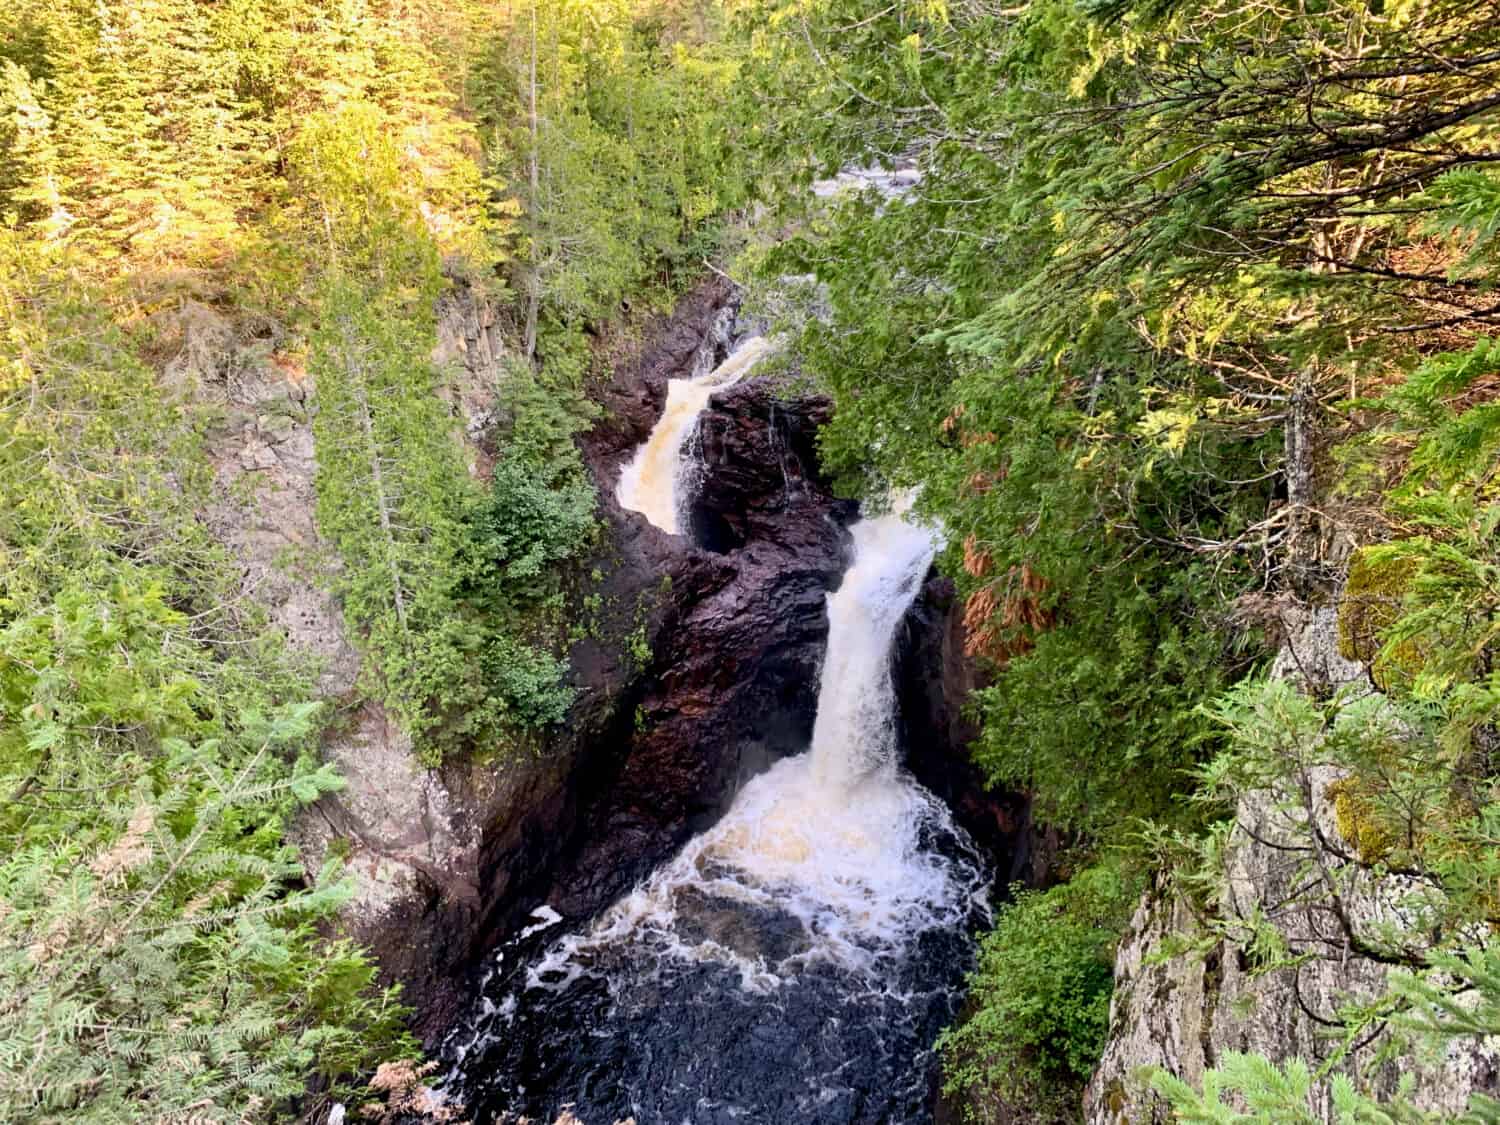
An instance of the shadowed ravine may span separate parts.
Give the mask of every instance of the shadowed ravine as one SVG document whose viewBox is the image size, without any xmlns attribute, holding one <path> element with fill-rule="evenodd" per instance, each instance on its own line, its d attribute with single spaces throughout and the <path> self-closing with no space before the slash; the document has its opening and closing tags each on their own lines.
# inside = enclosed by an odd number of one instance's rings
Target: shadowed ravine
<svg viewBox="0 0 1500 1125">
<path fill-rule="evenodd" d="M 961 978 L 972 956 L 969 932 L 987 914 L 985 862 L 943 804 L 902 770 L 891 662 L 895 634 L 932 564 L 935 536 L 897 511 L 855 523 L 849 569 L 828 602 L 829 634 L 811 747 L 750 779 L 722 818 L 591 923 L 563 934 L 550 909 L 494 954 L 474 1009 L 449 1037 L 450 1087 L 483 1123 L 512 1111 L 547 1119 L 568 1102 L 586 1123 L 633 1116 L 640 1122 L 919 1122 L 930 1119 L 935 1075 L 930 1043 L 957 1011 Z M 644 450 L 633 463 L 681 473 L 693 420 L 668 414 L 670 457 Z M 652 479 L 649 471 L 631 482 L 632 495 L 669 499 L 644 513 L 680 513 L 679 480 Z"/>
</svg>

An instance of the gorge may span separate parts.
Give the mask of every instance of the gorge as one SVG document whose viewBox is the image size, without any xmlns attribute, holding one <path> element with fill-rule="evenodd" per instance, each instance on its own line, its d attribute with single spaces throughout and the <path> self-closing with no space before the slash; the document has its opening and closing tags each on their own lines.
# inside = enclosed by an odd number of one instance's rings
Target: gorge
<svg viewBox="0 0 1500 1125">
<path fill-rule="evenodd" d="M 1169 1125 L 1500 1125 L 1500 32 L 1500 4 L 1427 0 L 15 0 L 0 16 L 0 1120 L 18 1125 L 681 1125 Z"/>
<path fill-rule="evenodd" d="M 714 1121 L 795 1119 L 820 1122 L 924 1121 L 934 1112 L 936 1071 L 930 1043 L 958 1009 L 961 977 L 972 961 L 971 933 L 987 918 L 994 853 L 980 850 L 940 800 L 914 780 L 904 764 L 909 736 L 941 738 L 916 715 L 900 722 L 895 671 L 899 635 L 913 628 L 908 611 L 923 591 L 937 542 L 935 531 L 909 522 L 900 501 L 887 512 L 854 519 L 837 507 L 817 517 L 837 532 L 842 573 L 828 576 L 826 603 L 799 612 L 826 619 L 827 653 L 795 670 L 817 681 L 812 725 L 796 694 L 757 711 L 741 729 L 739 780 L 726 809 L 619 900 L 592 917 L 565 894 L 542 903 L 483 961 L 477 998 L 444 1039 L 443 1056 L 454 1069 L 443 1090 L 486 1121 L 516 1111 L 546 1119 L 570 1103 L 583 1120 Z M 662 531 L 734 524 L 736 545 L 717 544 L 718 555 L 754 551 L 769 531 L 785 539 L 802 501 L 823 491 L 797 458 L 794 434 L 780 430 L 809 408 L 795 400 L 770 408 L 763 425 L 773 463 L 740 464 L 740 493 L 726 492 L 728 399 L 763 402 L 768 388 L 740 382 L 769 345 L 760 335 L 736 339 L 732 304 L 712 318 L 686 378 L 668 380 L 661 417 L 621 470 L 618 500 Z M 780 477 L 781 490 L 756 513 L 743 479 Z M 754 682 L 789 674 L 772 663 L 739 662 L 735 676 Z M 962 789 L 937 745 L 912 755 Z M 797 571 L 750 571 L 767 588 L 738 595 L 763 598 Z M 733 659 L 700 637 L 683 639 L 703 660 Z M 939 670 L 906 662 L 905 676 L 931 682 Z M 677 754 L 705 758 L 707 745 L 687 745 Z"/>
</svg>

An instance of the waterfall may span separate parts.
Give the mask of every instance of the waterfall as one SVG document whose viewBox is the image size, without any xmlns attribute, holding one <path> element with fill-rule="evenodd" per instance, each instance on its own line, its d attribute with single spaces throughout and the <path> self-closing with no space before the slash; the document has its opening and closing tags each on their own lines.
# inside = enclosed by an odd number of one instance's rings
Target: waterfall
<svg viewBox="0 0 1500 1125">
<path fill-rule="evenodd" d="M 972 903 L 947 863 L 920 847 L 922 826 L 947 814 L 941 803 L 896 769 L 895 695 L 890 672 L 894 635 L 931 562 L 936 545 L 932 530 L 908 522 L 900 510 L 853 525 L 854 558 L 838 590 L 828 596 L 830 630 L 811 751 L 782 761 L 750 781 L 718 824 L 701 834 L 603 917 L 594 930 L 564 938 L 530 974 L 533 987 L 564 987 L 574 978 L 582 952 L 600 945 L 633 940 L 654 944 L 667 956 L 732 965 L 747 989 L 775 987 L 812 959 L 863 972 L 879 972 L 879 963 L 921 929 L 960 923 Z M 803 930 L 795 953 L 777 965 L 758 948 L 742 949 L 681 917 L 699 912 L 705 894 L 791 914 Z"/>
<path fill-rule="evenodd" d="M 700 415 L 714 394 L 736 385 L 774 345 L 764 336 L 754 336 L 743 340 L 719 366 L 686 379 L 669 380 L 663 413 L 646 441 L 622 472 L 615 493 L 622 507 L 643 514 L 654 525 L 670 534 L 680 534 L 689 464 L 685 454 Z"/>
<path fill-rule="evenodd" d="M 912 497 L 901 497 L 891 512 L 853 525 L 853 561 L 838 590 L 828 596 L 829 642 L 822 676 L 811 753 L 812 767 L 821 784 L 847 787 L 869 772 L 891 769 L 896 754 L 895 699 L 889 664 L 895 631 L 910 606 L 934 556 L 938 540 L 932 530 L 906 520 Z"/>
<path fill-rule="evenodd" d="M 479 1090 L 481 1105 L 546 1115 L 566 1100 L 589 1122 L 633 1114 L 642 1122 L 926 1120 L 933 1039 L 957 1009 L 961 972 L 971 953 L 969 930 L 987 915 L 984 863 L 943 804 L 900 769 L 891 663 L 895 635 L 931 564 L 936 544 L 934 531 L 910 521 L 899 503 L 892 512 L 854 524 L 852 564 L 828 602 L 830 637 L 820 683 L 812 747 L 748 781 L 724 817 L 586 928 L 560 937 L 512 970 L 466 1041 L 451 1050 L 460 1089 Z"/>
</svg>

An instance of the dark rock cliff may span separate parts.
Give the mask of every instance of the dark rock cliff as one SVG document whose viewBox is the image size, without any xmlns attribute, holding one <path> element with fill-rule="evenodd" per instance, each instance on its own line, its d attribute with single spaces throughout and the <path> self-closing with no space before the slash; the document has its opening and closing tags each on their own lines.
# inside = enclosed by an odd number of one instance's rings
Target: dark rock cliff
<svg viewBox="0 0 1500 1125">
<path fill-rule="evenodd" d="M 971 692 L 982 685 L 977 663 L 965 653 L 962 618 L 953 581 L 933 574 L 919 593 L 898 635 L 893 668 L 907 767 L 916 779 L 950 805 L 955 818 L 994 861 L 997 886 L 1004 887 L 1016 882 L 1035 887 L 1047 883 L 1058 846 L 1056 834 L 1038 827 L 1032 819 L 1030 802 L 1024 795 L 987 789 L 983 774 L 970 757 L 969 745 L 979 732 L 962 710 Z"/>
<path fill-rule="evenodd" d="M 750 379 L 714 397 L 696 436 L 701 473 L 685 536 L 667 536 L 613 498 L 618 473 L 661 415 L 667 382 L 722 359 L 731 344 L 734 292 L 717 279 L 698 286 L 615 358 L 611 379 L 595 391 L 605 416 L 580 446 L 599 488 L 604 547 L 583 569 L 599 602 L 587 635 L 569 653 L 579 695 L 568 720 L 529 755 L 490 756 L 484 747 L 435 771 L 424 771 L 377 704 L 361 703 L 331 753 L 350 782 L 347 790 L 319 803 L 298 830 L 311 868 L 340 840 L 359 890 L 345 914 L 347 932 L 373 949 L 387 978 L 402 983 L 420 1034 L 433 1045 L 468 1003 L 471 971 L 544 904 L 573 921 L 597 912 L 725 811 L 744 779 L 809 744 L 827 632 L 826 596 L 844 570 L 853 504 L 836 499 L 816 468 L 815 435 L 832 407 L 820 398 L 781 399 L 768 379 Z M 954 621 L 951 586 L 931 581 L 903 629 L 896 669 L 914 774 L 953 805 L 966 828 L 999 858 L 1002 878 L 1025 878 L 1033 856 L 1019 845 L 1029 823 L 1024 802 L 985 795 L 962 747 L 968 736 L 958 708 L 973 680 Z M 442 355 L 465 390 L 454 407 L 480 472 L 499 364 L 485 309 L 459 296 L 445 310 Z M 323 613 L 316 633 L 341 643 L 336 615 Z"/>
<path fill-rule="evenodd" d="M 742 781 L 776 757 L 804 747 L 812 729 L 818 671 L 826 637 L 825 594 L 842 573 L 849 506 L 836 500 L 810 470 L 811 438 L 828 405 L 818 401 L 799 403 L 789 414 L 762 384 L 748 383 L 717 396 L 702 420 L 706 474 L 697 511 L 735 527 L 734 541 L 718 540 L 715 551 L 696 546 L 691 536 L 668 536 L 616 503 L 612 488 L 621 467 L 659 415 L 667 379 L 690 373 L 709 310 L 730 299 L 727 290 L 712 285 L 708 308 L 697 293 L 678 312 L 700 327 L 695 335 L 669 323 L 636 363 L 622 366 L 602 397 L 612 413 L 584 442 L 585 455 L 600 485 L 601 506 L 614 550 L 604 586 L 606 600 L 637 623 L 651 656 L 638 668 L 608 639 L 580 644 L 573 661 L 586 681 L 584 712 L 614 695 L 610 717 L 595 724 L 579 757 L 568 843 L 543 898 L 566 917 L 584 916 L 601 908 L 723 812 Z M 785 487 L 783 463 L 792 461 L 807 487 L 793 491 Z M 497 914 L 493 933 L 504 932 L 506 920 Z M 619 635 L 626 621 L 605 632 Z"/>
</svg>

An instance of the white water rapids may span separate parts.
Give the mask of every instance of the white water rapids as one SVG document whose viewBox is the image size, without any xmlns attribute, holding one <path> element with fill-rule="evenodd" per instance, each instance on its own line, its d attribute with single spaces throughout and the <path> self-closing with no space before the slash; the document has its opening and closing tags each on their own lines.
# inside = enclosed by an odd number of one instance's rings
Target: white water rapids
<svg viewBox="0 0 1500 1125">
<path fill-rule="evenodd" d="M 623 508 L 641 513 L 655 526 L 671 534 L 680 534 L 687 478 L 691 470 L 691 459 L 685 456 L 698 420 L 713 395 L 737 384 L 774 345 L 764 336 L 755 336 L 742 341 L 720 365 L 706 372 L 695 373 L 691 378 L 669 380 L 663 413 L 646 442 L 640 446 L 631 462 L 624 467 L 616 489 L 616 496 Z"/>
<path fill-rule="evenodd" d="M 770 989 L 794 979 L 798 971 L 819 960 L 877 981 L 887 959 L 900 954 L 922 930 L 963 926 L 982 884 L 977 865 L 959 864 L 924 847 L 924 834 L 937 823 L 952 833 L 945 806 L 898 769 L 895 704 L 891 670 L 893 636 L 933 560 L 935 535 L 897 510 L 853 525 L 854 559 L 838 590 L 828 596 L 830 630 L 811 751 L 779 762 L 747 784 L 724 817 L 602 916 L 593 929 L 563 938 L 528 972 L 529 987 L 561 990 L 587 969 L 588 952 L 619 943 L 644 944 L 673 959 L 716 962 L 734 969 L 747 989 Z M 796 940 L 770 952 L 759 941 L 744 942 L 741 926 L 703 925 L 705 900 L 791 914 L 800 927 Z"/>
<path fill-rule="evenodd" d="M 935 535 L 897 510 L 852 525 L 853 560 L 839 588 L 827 598 L 830 630 L 811 749 L 780 761 L 747 783 L 725 815 L 590 925 L 537 946 L 560 920 L 547 909 L 498 955 L 480 996 L 480 1013 L 449 1042 L 453 1086 L 481 1123 L 508 1120 L 514 1112 L 549 1121 L 567 1103 L 590 1124 L 632 1117 L 643 1125 L 913 1125 L 930 1120 L 935 1036 L 957 1014 L 962 974 L 972 958 L 972 928 L 988 918 L 985 865 L 946 807 L 901 768 L 891 661 L 895 635 L 927 572 L 936 546 Z"/>
</svg>

